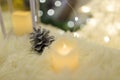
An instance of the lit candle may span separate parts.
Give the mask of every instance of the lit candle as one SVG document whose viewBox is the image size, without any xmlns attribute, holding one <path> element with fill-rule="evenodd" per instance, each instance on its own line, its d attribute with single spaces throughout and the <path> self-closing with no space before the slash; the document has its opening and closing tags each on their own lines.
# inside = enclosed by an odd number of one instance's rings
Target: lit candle
<svg viewBox="0 0 120 80">
<path fill-rule="evenodd" d="M 13 30 L 16 35 L 23 35 L 29 33 L 33 32 L 32 31 L 32 22 L 31 13 L 28 11 L 24 12 L 26 11 L 17 11 L 12 14 L 13 26 Z"/>
<path fill-rule="evenodd" d="M 52 64 L 52 69 L 57 72 L 61 71 L 62 70 L 67 69 L 71 71 L 74 71 L 78 66 L 79 62 L 79 58 L 78 53 L 79 55 L 79 49 L 77 48 L 77 44 L 75 40 L 70 38 L 62 37 L 64 38 L 60 38 L 58 41 L 57 39 L 55 43 L 54 41 L 52 48 L 54 50 L 50 50 L 52 51 L 51 54 L 52 52 L 51 60 L 50 60 Z"/>
<path fill-rule="evenodd" d="M 65 56 L 69 54 L 69 53 L 72 49 L 72 48 L 68 46 L 64 43 L 62 47 L 60 46 L 59 50 L 58 48 L 58 53 L 61 55 Z"/>
</svg>

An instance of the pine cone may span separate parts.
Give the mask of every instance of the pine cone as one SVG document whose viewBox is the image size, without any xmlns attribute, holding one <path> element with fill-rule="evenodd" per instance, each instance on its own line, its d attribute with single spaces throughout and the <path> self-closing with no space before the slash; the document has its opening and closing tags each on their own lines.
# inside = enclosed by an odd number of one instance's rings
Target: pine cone
<svg viewBox="0 0 120 80">
<path fill-rule="evenodd" d="M 32 49 L 35 51 L 36 51 L 41 54 L 42 54 L 43 50 L 44 52 L 45 47 L 48 47 L 54 40 L 54 36 L 49 36 L 49 34 L 50 32 L 45 29 L 41 29 L 41 28 L 38 29 L 34 28 L 34 32 L 31 33 L 31 37 L 30 37 L 32 45 Z"/>
</svg>

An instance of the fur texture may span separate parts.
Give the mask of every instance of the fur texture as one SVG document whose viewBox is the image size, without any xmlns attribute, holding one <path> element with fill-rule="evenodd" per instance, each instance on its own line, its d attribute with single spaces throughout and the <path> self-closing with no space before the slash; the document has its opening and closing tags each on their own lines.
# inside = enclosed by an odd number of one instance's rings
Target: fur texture
<svg viewBox="0 0 120 80">
<path fill-rule="evenodd" d="M 7 39 L 0 42 L 0 80 L 120 80 L 120 50 L 109 48 L 99 45 L 93 43 L 85 40 L 83 39 L 77 39 L 67 35 L 63 35 L 65 36 L 59 36 L 56 40 L 62 39 L 60 37 L 69 37 L 66 39 L 76 39 L 77 42 L 79 47 L 77 48 L 80 50 L 79 57 L 79 67 L 76 71 L 72 72 L 66 69 L 58 73 L 54 72 L 51 68 L 51 64 L 49 63 L 50 59 L 50 55 L 52 51 L 51 50 L 52 46 L 51 44 L 50 48 L 46 48 L 44 52 L 44 55 L 38 55 L 34 53 L 36 52 L 31 51 L 31 45 L 29 42 L 29 38 L 28 36 L 20 37 L 11 36 Z"/>
</svg>

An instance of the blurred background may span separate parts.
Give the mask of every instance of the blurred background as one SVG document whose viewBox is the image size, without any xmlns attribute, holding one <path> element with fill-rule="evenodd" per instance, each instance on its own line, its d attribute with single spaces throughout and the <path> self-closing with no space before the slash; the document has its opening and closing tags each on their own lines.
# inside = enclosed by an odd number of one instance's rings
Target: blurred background
<svg viewBox="0 0 120 80">
<path fill-rule="evenodd" d="M 82 6 L 90 2 L 90 0 L 33 0 L 35 1 L 36 11 L 36 16 L 37 22 L 41 22 L 45 24 L 50 24 L 56 27 L 65 31 L 70 31 L 72 32 L 77 30 L 81 28 L 79 27 L 84 25 L 85 23 L 86 25 L 86 19 L 92 17 L 91 13 L 87 12 L 89 13 L 80 12 L 79 9 Z M 15 13 L 19 11 L 19 12 L 22 11 L 26 12 L 30 11 L 30 9 L 29 0 L 0 0 L 0 2 L 2 9 L 4 12 L 9 11 L 6 13 L 11 12 L 13 16 Z"/>
<path fill-rule="evenodd" d="M 120 43 L 118 43 L 120 40 L 120 0 L 103 0 L 105 1 L 97 0 L 34 0 L 35 4 L 35 21 L 37 25 L 44 25 L 44 27 L 50 27 L 51 29 L 56 28 L 57 30 L 61 30 L 64 32 L 71 32 L 76 36 L 80 38 L 82 37 L 97 43 L 111 47 L 120 49 Z M 6 27 L 7 33 L 11 32 L 9 31 L 13 32 L 18 35 L 24 35 L 24 34 L 32 32 L 32 20 L 31 15 L 30 4 L 29 0 L 0 0 L 0 4 L 2 12 L 4 22 Z M 53 33 L 55 31 L 54 29 Z"/>
</svg>

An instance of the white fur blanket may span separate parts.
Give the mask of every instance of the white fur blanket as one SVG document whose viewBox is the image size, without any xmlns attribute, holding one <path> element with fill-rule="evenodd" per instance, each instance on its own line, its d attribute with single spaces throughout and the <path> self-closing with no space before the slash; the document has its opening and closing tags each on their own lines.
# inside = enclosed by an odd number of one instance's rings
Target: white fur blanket
<svg viewBox="0 0 120 80">
<path fill-rule="evenodd" d="M 104 47 L 105 46 L 95 44 L 91 42 L 87 41 L 83 39 L 77 39 L 79 47 L 80 52 L 79 55 L 79 67 L 76 71 L 72 72 L 66 69 L 58 73 L 54 72 L 51 68 L 51 65 L 48 60 L 49 60 L 49 56 L 52 55 L 49 53 L 51 49 L 47 47 L 42 56 L 38 55 L 33 51 L 31 51 L 31 45 L 27 36 L 22 37 L 18 37 L 12 36 L 11 37 L 7 39 L 0 42 L 0 80 L 120 80 L 120 50 Z M 60 37 L 59 38 L 60 40 Z"/>
</svg>

